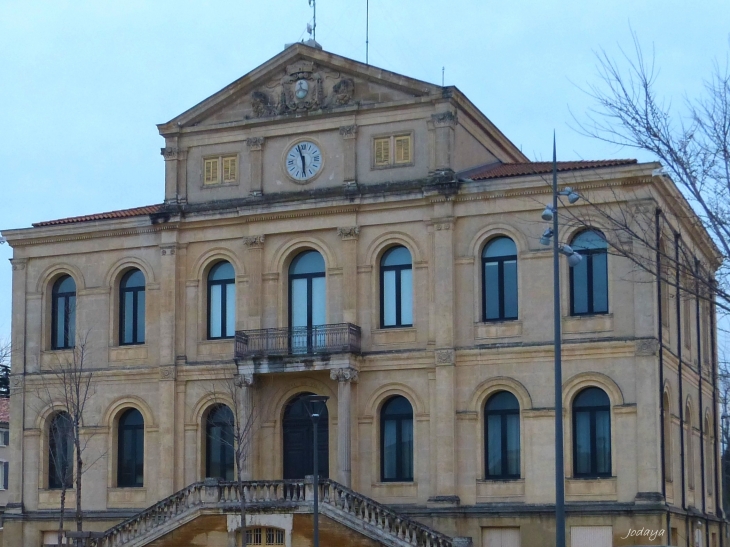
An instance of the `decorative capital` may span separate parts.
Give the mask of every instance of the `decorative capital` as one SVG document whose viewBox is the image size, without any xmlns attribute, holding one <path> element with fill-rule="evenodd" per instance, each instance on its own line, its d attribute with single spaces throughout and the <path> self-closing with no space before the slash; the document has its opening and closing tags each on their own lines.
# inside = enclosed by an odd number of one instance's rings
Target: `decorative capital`
<svg viewBox="0 0 730 547">
<path fill-rule="evenodd" d="M 339 227 L 337 230 L 339 236 L 344 240 L 357 239 L 359 234 L 359 226 L 354 226 L 350 227 Z"/>
<path fill-rule="evenodd" d="M 163 246 L 160 246 L 161 254 L 163 256 L 171 255 L 175 255 L 177 246 L 175 245 L 167 245 Z"/>
<path fill-rule="evenodd" d="M 15 376 L 11 376 L 10 383 L 11 388 L 11 392 L 22 392 L 23 389 L 24 379 L 22 375 L 17 375 Z"/>
<path fill-rule="evenodd" d="M 265 235 L 257 235 L 255 236 L 244 236 L 242 239 L 245 246 L 249 248 L 262 248 L 264 244 L 265 239 Z"/>
<path fill-rule="evenodd" d="M 357 125 L 353 124 L 354 125 L 342 126 L 339 128 L 339 132 L 343 139 L 355 139 L 357 132 Z"/>
<path fill-rule="evenodd" d="M 453 224 L 453 220 L 451 219 L 441 219 L 433 222 L 433 225 L 435 229 L 436 230 L 440 231 L 443 230 L 450 230 Z"/>
<path fill-rule="evenodd" d="M 358 371 L 354 369 L 350 368 L 339 368 L 330 370 L 330 378 L 339 382 L 351 382 L 356 383 L 358 380 Z"/>
<path fill-rule="evenodd" d="M 10 259 L 10 261 L 12 265 L 12 270 L 16 271 L 20 270 L 24 270 L 26 268 L 27 260 L 28 259 L 22 258 L 12 258 L 14 259 Z"/>
<path fill-rule="evenodd" d="M 166 162 L 167 161 L 182 159 L 182 151 L 175 147 L 162 147 L 161 150 L 161 154 Z"/>
<path fill-rule="evenodd" d="M 637 341 L 635 351 L 637 356 L 648 356 L 655 355 L 658 351 L 658 343 L 656 339 L 646 339 Z"/>
<path fill-rule="evenodd" d="M 246 143 L 250 150 L 262 150 L 265 141 L 265 137 L 251 137 L 246 139 Z"/>
<path fill-rule="evenodd" d="M 454 349 L 444 349 L 442 350 L 437 350 L 435 353 L 435 360 L 436 364 L 444 365 L 445 364 L 454 364 Z"/>
<path fill-rule="evenodd" d="M 161 366 L 159 370 L 159 376 L 161 380 L 174 380 L 176 377 L 176 368 L 173 364 L 168 366 Z"/>
<path fill-rule="evenodd" d="M 450 111 L 433 114 L 431 117 L 433 123 L 435 127 L 454 127 L 457 122 L 457 115 Z"/>
<path fill-rule="evenodd" d="M 235 385 L 240 388 L 247 387 L 252 387 L 254 384 L 254 374 L 250 373 L 246 374 L 239 374 L 235 376 L 234 381 Z"/>
</svg>

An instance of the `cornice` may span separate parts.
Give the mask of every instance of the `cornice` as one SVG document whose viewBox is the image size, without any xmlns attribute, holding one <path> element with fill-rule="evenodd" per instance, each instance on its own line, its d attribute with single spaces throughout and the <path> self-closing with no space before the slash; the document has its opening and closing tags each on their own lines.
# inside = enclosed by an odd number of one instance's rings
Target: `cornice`
<svg viewBox="0 0 730 547">
<path fill-rule="evenodd" d="M 174 230 L 179 228 L 179 223 L 174 223 L 158 224 L 137 228 L 113 229 L 97 232 L 92 231 L 72 234 L 60 234 L 56 236 L 31 237 L 26 239 L 18 239 L 12 242 L 12 247 L 18 247 L 59 243 L 73 241 L 79 241 L 109 237 L 115 237 L 153 233 L 169 230 Z"/>
</svg>

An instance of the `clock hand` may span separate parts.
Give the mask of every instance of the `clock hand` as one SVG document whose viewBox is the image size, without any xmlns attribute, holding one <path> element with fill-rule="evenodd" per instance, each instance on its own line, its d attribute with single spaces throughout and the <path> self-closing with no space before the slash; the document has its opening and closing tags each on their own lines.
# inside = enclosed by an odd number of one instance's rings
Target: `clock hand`
<svg viewBox="0 0 730 547">
<path fill-rule="evenodd" d="M 298 149 L 302 164 L 302 173 L 305 174 L 305 160 L 301 150 L 302 149 L 298 147 Z"/>
</svg>

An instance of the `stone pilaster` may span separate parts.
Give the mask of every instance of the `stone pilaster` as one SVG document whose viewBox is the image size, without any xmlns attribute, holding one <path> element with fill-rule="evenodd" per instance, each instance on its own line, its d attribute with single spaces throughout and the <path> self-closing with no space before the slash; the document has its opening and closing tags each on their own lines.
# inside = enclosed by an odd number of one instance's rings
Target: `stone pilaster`
<svg viewBox="0 0 730 547">
<path fill-rule="evenodd" d="M 436 421 L 436 487 L 435 496 L 431 496 L 429 503 L 445 504 L 450 505 L 458 504 L 458 498 L 456 494 L 456 442 L 455 399 L 454 395 L 455 387 L 454 349 L 440 349 L 435 352 L 435 408 L 431 415 Z"/>
<path fill-rule="evenodd" d="M 451 111 L 446 111 L 432 115 L 428 125 L 430 137 L 430 152 L 429 171 L 433 172 L 435 171 L 454 170 L 453 159 L 455 139 L 455 128 L 457 124 L 457 117 L 455 113 Z"/>
<path fill-rule="evenodd" d="M 346 184 L 353 184 L 356 180 L 356 167 L 357 163 L 356 152 L 356 147 L 357 125 L 351 125 L 340 127 L 339 132 L 343 140 L 343 182 Z"/>
<path fill-rule="evenodd" d="M 238 441 L 244 443 L 244 459 L 242 469 L 242 474 L 243 480 L 252 480 L 254 468 L 253 463 L 253 458 L 256 451 L 253 443 L 255 430 L 254 426 L 255 416 L 253 392 L 254 388 L 254 374 L 240 374 L 235 377 L 236 393 L 238 399 L 236 402 L 236 419 L 238 423 L 238 429 L 240 437 Z"/>
<path fill-rule="evenodd" d="M 265 141 L 264 137 L 252 137 L 245 140 L 249 150 L 250 182 L 250 193 L 256 195 L 262 195 L 263 173 L 263 148 Z"/>
<path fill-rule="evenodd" d="M 337 438 L 338 458 L 337 481 L 346 486 L 351 487 L 352 463 L 352 384 L 357 382 L 358 374 L 356 370 L 348 368 L 330 370 L 330 379 L 338 381 L 338 433 Z"/>
<path fill-rule="evenodd" d="M 23 421 L 25 401 L 24 379 L 25 369 L 25 341 L 27 274 L 27 259 L 13 258 L 11 262 L 12 266 L 12 309 L 11 328 L 12 332 L 11 345 L 10 409 L 9 470 L 10 479 L 9 486 L 8 507 L 23 503 L 22 497 L 24 470 L 23 429 Z"/>
<path fill-rule="evenodd" d="M 343 268 L 343 318 L 345 322 L 357 324 L 357 295 L 358 291 L 357 282 L 357 244 L 359 233 L 359 227 L 357 226 L 338 228 L 338 233 L 343 241 L 342 246 Z"/>
<path fill-rule="evenodd" d="M 162 462 L 158 469 L 158 496 L 162 498 L 172 494 L 175 490 L 175 470 L 177 463 L 175 456 L 176 452 L 176 443 L 183 441 L 176 439 L 175 433 L 176 385 L 176 365 L 166 365 L 159 368 L 158 398 L 159 404 L 159 414 L 160 418 L 158 439 L 159 461 Z"/>
<path fill-rule="evenodd" d="M 165 162 L 165 202 L 186 202 L 187 187 L 186 180 L 186 171 L 187 150 L 178 148 L 176 139 L 170 145 L 160 149 Z"/>
<path fill-rule="evenodd" d="M 160 365 L 172 364 L 175 362 L 175 345 L 176 323 L 177 257 L 177 244 L 173 242 L 160 244 L 160 266 L 159 323 L 159 341 Z"/>
<path fill-rule="evenodd" d="M 262 316 L 262 282 L 263 260 L 263 248 L 265 239 L 265 235 L 244 236 L 243 241 L 246 248 L 246 265 L 248 272 L 249 283 L 248 292 L 248 319 L 246 322 L 246 329 L 261 329 Z"/>
</svg>

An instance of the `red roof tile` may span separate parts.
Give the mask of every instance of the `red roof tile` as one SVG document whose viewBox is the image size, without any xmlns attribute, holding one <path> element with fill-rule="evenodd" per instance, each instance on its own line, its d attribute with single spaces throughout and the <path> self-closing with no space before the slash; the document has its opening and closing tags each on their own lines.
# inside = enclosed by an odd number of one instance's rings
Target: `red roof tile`
<svg viewBox="0 0 730 547">
<path fill-rule="evenodd" d="M 467 170 L 461 173 L 462 176 L 467 177 L 473 180 L 483 180 L 507 177 L 540 174 L 552 173 L 552 162 L 530 162 L 528 163 L 516 163 L 502 164 L 496 163 Z M 559 172 L 575 170 L 628 165 L 637 163 L 636 159 L 620 159 L 616 160 L 595 160 L 567 161 L 557 162 L 557 169 Z"/>
<path fill-rule="evenodd" d="M 127 218 L 152 214 L 159 212 L 163 206 L 162 204 L 153 205 L 113 211 L 89 215 L 79 216 L 40 222 L 31 224 L 34 227 L 38 227 L 86 222 L 100 220 L 116 219 Z"/>
<path fill-rule="evenodd" d="M 0 423 L 4 422 L 5 423 L 9 423 L 9 398 L 0 398 Z"/>
</svg>

